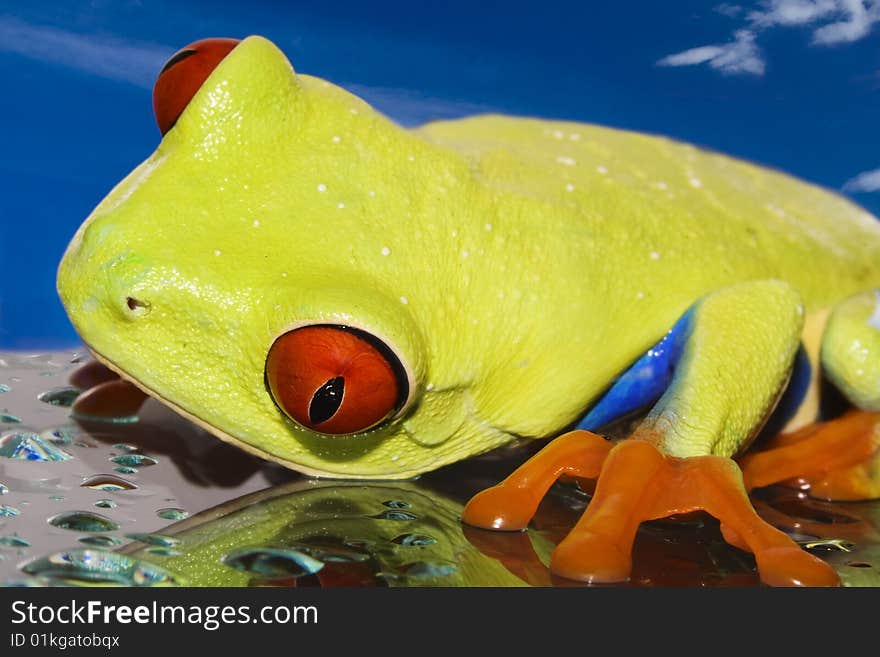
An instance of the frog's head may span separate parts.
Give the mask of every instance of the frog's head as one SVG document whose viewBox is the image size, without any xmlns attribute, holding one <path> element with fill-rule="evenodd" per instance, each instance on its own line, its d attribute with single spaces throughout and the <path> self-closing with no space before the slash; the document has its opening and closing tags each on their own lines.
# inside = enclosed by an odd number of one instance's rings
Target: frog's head
<svg viewBox="0 0 880 657">
<path fill-rule="evenodd" d="M 325 81 L 294 73 L 285 56 L 265 38 L 251 37 L 217 46 L 207 67 L 197 46 L 177 53 L 159 76 L 154 103 L 164 136 L 155 153 L 120 183 L 94 211 L 74 237 L 59 267 L 58 290 L 71 320 L 96 357 L 150 393 L 220 437 L 254 453 L 308 473 L 364 477 L 409 477 L 503 442 L 509 437 L 476 420 L 457 365 L 438 357 L 429 335 L 429 310 L 436 295 L 435 273 L 426 270 L 406 222 L 419 211 L 425 179 L 454 180 L 451 170 L 465 165 L 373 111 L 366 103 Z M 187 90 L 185 70 L 194 70 L 199 83 Z"/>
</svg>

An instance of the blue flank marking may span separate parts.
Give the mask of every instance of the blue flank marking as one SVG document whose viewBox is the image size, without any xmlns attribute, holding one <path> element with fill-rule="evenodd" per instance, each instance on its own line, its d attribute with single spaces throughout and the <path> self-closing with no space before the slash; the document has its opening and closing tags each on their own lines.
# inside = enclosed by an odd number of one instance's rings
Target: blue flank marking
<svg viewBox="0 0 880 657">
<path fill-rule="evenodd" d="M 659 399 L 670 383 L 690 332 L 690 323 L 693 309 L 689 309 L 657 344 L 651 348 L 617 379 L 613 385 L 577 425 L 577 429 L 595 431 L 654 402 Z"/>
</svg>

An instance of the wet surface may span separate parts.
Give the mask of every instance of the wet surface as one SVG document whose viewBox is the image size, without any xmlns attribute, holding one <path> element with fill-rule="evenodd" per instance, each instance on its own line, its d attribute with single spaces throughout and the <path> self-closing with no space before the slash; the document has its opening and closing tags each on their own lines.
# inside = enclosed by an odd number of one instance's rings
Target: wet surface
<svg viewBox="0 0 880 657">
<path fill-rule="evenodd" d="M 133 422 L 129 406 L 122 409 L 124 421 L 116 421 L 101 408 L 102 420 L 71 418 L 76 389 L 70 389 L 69 377 L 86 359 L 85 354 L 68 352 L 45 355 L 0 352 L 0 580 L 8 585 L 249 586 L 582 586 L 550 574 L 546 566 L 553 548 L 575 524 L 590 497 L 571 482 L 559 482 L 542 503 L 528 532 L 494 532 L 461 525 L 462 506 L 474 493 L 502 479 L 538 447 L 511 448 L 451 466 L 409 482 L 359 482 L 310 479 L 258 460 L 215 438 L 150 399 Z M 833 503 L 813 500 L 795 489 L 774 487 L 757 491 L 751 496 L 759 513 L 836 569 L 845 585 L 880 586 L 880 503 Z M 716 520 L 702 514 L 643 524 L 634 545 L 632 578 L 623 586 L 760 586 L 753 557 L 723 542 Z"/>
</svg>

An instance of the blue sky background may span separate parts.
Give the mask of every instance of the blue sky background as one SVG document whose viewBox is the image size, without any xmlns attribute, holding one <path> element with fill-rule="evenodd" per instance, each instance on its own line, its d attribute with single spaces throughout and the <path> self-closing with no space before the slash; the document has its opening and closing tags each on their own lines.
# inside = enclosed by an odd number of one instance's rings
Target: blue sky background
<svg viewBox="0 0 880 657">
<path fill-rule="evenodd" d="M 151 109 L 151 87 L 165 60 L 183 45 L 202 37 L 261 34 L 277 42 L 300 72 L 320 76 L 347 87 L 404 124 L 490 111 L 585 121 L 672 136 L 775 167 L 846 194 L 880 216 L 880 0 L 776 0 L 720 3 L 709 1 L 459 2 L 282 2 L 114 1 L 25 3 L 0 0 L 0 135 L 0 259 L 0 348 L 38 349 L 76 344 L 77 340 L 55 295 L 54 280 L 57 263 L 75 229 L 112 186 L 153 150 L 159 139 Z"/>
</svg>

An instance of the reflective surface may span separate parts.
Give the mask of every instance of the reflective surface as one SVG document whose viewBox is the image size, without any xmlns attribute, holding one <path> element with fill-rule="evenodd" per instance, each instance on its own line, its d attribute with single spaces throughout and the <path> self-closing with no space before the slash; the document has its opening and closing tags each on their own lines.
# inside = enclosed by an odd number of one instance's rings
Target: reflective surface
<svg viewBox="0 0 880 657">
<path fill-rule="evenodd" d="M 528 532 L 494 532 L 461 525 L 462 505 L 476 492 L 502 479 L 538 447 L 507 448 L 406 482 L 312 480 L 263 462 L 217 440 L 152 400 L 146 403 L 137 422 L 75 421 L 70 418 L 68 376 L 86 356 L 68 352 L 47 355 L 0 353 L 0 532 L 0 580 L 8 585 L 243 586 L 582 586 L 551 575 L 546 566 L 552 549 L 574 525 L 590 497 L 571 483 L 559 482 L 543 502 Z M 795 490 L 776 487 L 757 491 L 752 498 L 761 515 L 836 568 L 845 585 L 880 586 L 880 503 L 830 503 L 811 500 Z M 703 514 L 643 524 L 635 543 L 632 578 L 625 586 L 760 586 L 752 556 L 724 543 L 715 520 Z"/>
</svg>

